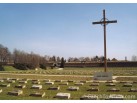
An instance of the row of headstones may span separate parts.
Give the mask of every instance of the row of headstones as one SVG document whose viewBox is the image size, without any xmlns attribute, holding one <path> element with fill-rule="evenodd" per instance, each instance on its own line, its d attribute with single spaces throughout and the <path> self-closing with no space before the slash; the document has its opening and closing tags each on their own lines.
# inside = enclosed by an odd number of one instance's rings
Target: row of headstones
<svg viewBox="0 0 137 103">
<path fill-rule="evenodd" d="M 32 80 L 32 82 L 39 84 L 41 80 L 25 79 L 11 78 L 3 78 L 5 79 L 0 79 L 0 82 L 4 82 L 4 80 L 5 80 L 10 83 L 13 83 L 17 81 L 21 82 L 26 81 L 27 83 L 28 80 Z M 83 81 L 73 80 L 51 80 L 54 82 L 64 82 L 62 81 L 69 82 L 75 82 L 88 83 L 88 82 L 99 83 L 99 81 L 97 80 L 92 80 L 94 81 L 90 80 L 92 81 L 81 80 Z M 130 82 L 126 81 L 121 81 L 118 83 L 137 83 L 137 81 L 128 81 Z M 46 79 L 42 81 L 48 82 L 52 82 L 51 81 L 50 79 Z M 102 82 L 109 83 L 113 83 L 113 81 L 104 81 Z"/>
<path fill-rule="evenodd" d="M 79 89 L 79 87 L 75 86 L 70 86 L 69 85 L 68 90 L 73 91 L 78 91 Z M 110 92 L 120 92 L 120 89 L 115 88 L 111 88 L 106 91 Z M 42 85 L 32 85 L 31 89 L 42 89 Z M 58 86 L 55 87 L 54 85 L 53 87 L 49 87 L 48 90 L 58 90 L 61 88 Z M 86 91 L 95 91 L 93 92 L 98 91 L 99 91 L 99 88 L 91 88 Z M 17 85 L 16 84 L 15 88 L 24 88 L 27 86 L 25 85 L 19 85 L 21 84 Z M 127 92 L 137 92 L 137 88 L 132 88 Z M 0 84 L 1 87 L 10 87 L 10 84 Z M 128 87 L 132 85 L 127 84 L 123 86 L 125 86 Z M 97 82 L 96 85 L 98 85 Z"/>
<path fill-rule="evenodd" d="M 99 96 L 97 95 L 92 94 L 86 94 L 88 95 L 83 95 L 83 96 L 79 98 L 82 100 L 95 100 L 99 99 Z M 110 94 L 109 97 L 108 97 L 104 99 L 115 100 L 123 100 L 124 98 L 124 96 L 120 94 Z M 56 94 L 55 98 L 62 99 L 70 99 L 71 94 L 69 93 L 62 93 L 60 92 Z M 12 91 L 8 92 L 8 95 L 11 95 L 18 96 L 24 93 L 23 92 L 22 90 L 14 90 L 16 91 Z M 39 97 L 44 97 L 45 96 L 45 92 L 42 93 L 38 92 L 33 92 L 35 93 L 31 93 L 30 96 Z M 2 90 L 2 88 L 0 91 L 1 94 Z"/>
<path fill-rule="evenodd" d="M 124 83 L 123 86 L 124 87 L 132 87 L 133 83 L 137 83 L 137 81 L 131 82 L 122 81 L 119 83 Z M 61 81 L 63 80 L 55 80 L 55 82 L 61 82 L 63 83 L 58 84 L 61 85 L 68 85 L 68 82 L 75 82 L 73 81 L 64 82 Z M 107 82 L 106 86 L 115 86 L 116 84 L 112 82 L 114 81 L 107 81 L 106 84 Z M 74 84 L 80 86 L 84 85 L 84 83 L 88 82 L 86 81 L 79 81 L 81 82 L 77 82 Z M 50 80 L 43 80 L 46 82 L 44 83 L 48 85 L 52 85 L 55 83 L 50 81 Z M 99 81 L 93 81 L 93 83 L 89 86 L 99 86 Z M 20 83 L 25 84 L 29 81 L 27 80 L 25 80 L 23 79 L 17 82 L 19 82 Z M 32 80 L 32 83 L 35 84 L 40 84 L 40 80 Z M 15 80 L 7 80 L 8 83 L 15 83 Z M 1 79 L 0 82 L 4 82 L 5 81 Z"/>
</svg>

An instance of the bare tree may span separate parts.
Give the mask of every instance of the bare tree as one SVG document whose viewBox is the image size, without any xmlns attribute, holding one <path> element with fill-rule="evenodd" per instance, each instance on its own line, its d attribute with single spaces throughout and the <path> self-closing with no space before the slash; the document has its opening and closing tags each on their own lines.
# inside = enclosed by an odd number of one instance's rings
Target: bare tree
<svg viewBox="0 0 137 103">
<path fill-rule="evenodd" d="M 137 61 L 137 56 L 133 55 L 131 60 L 133 61 Z"/>
<path fill-rule="evenodd" d="M 9 62 L 11 52 L 10 54 L 10 52 L 7 47 L 4 47 L 4 46 L 0 44 L 0 62 Z"/>
</svg>

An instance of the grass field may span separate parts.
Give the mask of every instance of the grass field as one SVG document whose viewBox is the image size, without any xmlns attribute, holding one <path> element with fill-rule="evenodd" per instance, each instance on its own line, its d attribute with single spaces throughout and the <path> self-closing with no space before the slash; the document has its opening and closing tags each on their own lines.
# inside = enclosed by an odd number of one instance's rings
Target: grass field
<svg viewBox="0 0 137 103">
<path fill-rule="evenodd" d="M 112 87 L 108 87 L 105 82 L 101 82 L 100 81 L 99 86 L 90 86 L 93 74 L 96 72 L 103 71 L 103 68 L 66 68 L 63 70 L 56 70 L 52 69 L 44 70 L 41 69 L 37 71 L 33 70 L 27 70 L 21 71 L 23 70 L 18 70 L 12 67 L 4 67 L 6 68 L 5 70 L 7 71 L 1 71 L 0 74 L 0 79 L 4 79 L 5 82 L 0 82 L 0 84 L 7 83 L 7 80 L 5 80 L 7 78 L 17 78 L 21 79 L 25 78 L 30 79 L 26 85 L 26 88 L 23 88 L 23 94 L 19 96 L 12 96 L 7 94 L 8 92 L 9 91 L 16 90 L 18 89 L 14 86 L 20 83 L 17 80 L 15 83 L 11 83 L 11 86 L 9 87 L 0 87 L 3 91 L 4 92 L 0 93 L 0 99 L 3 100 L 57 100 L 57 98 L 54 98 L 57 93 L 59 92 L 70 93 L 71 95 L 71 100 L 79 100 L 82 95 L 87 94 L 93 94 L 109 96 L 111 94 L 121 94 L 125 96 L 127 100 L 135 99 L 136 101 L 137 97 L 137 92 L 127 92 L 131 89 L 129 88 L 137 88 L 137 83 L 133 83 L 133 86 L 131 87 L 123 87 L 123 83 L 115 82 L 116 86 L 113 86 L 116 88 L 120 89 L 120 92 L 107 92 L 107 89 L 112 88 L 114 88 Z M 113 75 L 118 76 L 136 76 L 134 77 L 117 77 L 116 80 L 119 81 L 137 81 L 137 67 L 134 68 L 107 68 L 110 69 L 108 70 L 113 72 Z M 49 87 L 51 87 L 51 85 L 45 85 L 44 79 L 50 79 L 51 81 L 58 80 L 63 80 L 67 81 L 69 80 L 73 80 L 74 82 L 69 82 L 69 84 L 64 86 L 65 85 L 60 85 L 60 83 L 58 82 L 53 82 L 55 83 L 54 86 L 60 86 L 60 90 L 48 90 Z M 33 84 L 32 83 L 31 79 L 38 79 L 41 81 L 41 85 L 44 87 L 40 90 L 30 89 Z M 86 84 L 85 82 L 83 86 L 78 86 L 80 89 L 77 91 L 69 91 L 68 88 L 70 86 L 75 86 L 75 82 L 78 81 L 88 81 Z M 33 91 L 45 92 L 46 95 L 42 98 L 43 97 L 34 97 L 30 96 L 29 97 L 30 93 L 35 92 Z M 99 89 L 99 91 L 98 92 L 94 92 L 88 91 L 86 91 L 92 87 L 98 87 Z M 104 98 L 98 98 L 101 99 L 106 99 Z M 129 97 L 132 96 L 133 96 L 133 98 Z"/>
<path fill-rule="evenodd" d="M 8 91 L 17 90 L 15 87 L 16 84 L 19 84 L 17 80 L 16 83 L 11 83 L 11 87 L 0 87 L 0 89 L 3 89 L 3 91 L 0 96 L 0 99 L 3 100 L 17 100 L 15 99 L 20 100 L 38 100 L 36 99 L 41 100 L 41 99 L 48 100 L 54 100 L 58 98 L 54 98 L 57 93 L 60 92 L 71 93 L 71 98 L 69 99 L 74 100 L 79 100 L 82 95 L 87 94 L 93 94 L 104 95 L 109 96 L 111 94 L 117 94 L 130 95 L 134 95 L 134 98 L 124 98 L 127 99 L 137 99 L 137 92 L 135 93 L 136 92 L 132 93 L 134 92 L 128 92 L 130 88 L 131 87 L 123 87 L 123 83 L 116 83 L 116 84 L 115 88 L 119 88 L 120 90 L 120 92 L 107 92 L 107 88 L 108 89 L 113 87 L 110 87 L 106 86 L 106 83 L 100 83 L 100 85 L 96 87 L 100 88 L 99 89 L 99 92 L 95 92 L 87 91 L 89 88 L 94 87 L 96 86 L 90 86 L 91 82 L 87 83 L 83 83 L 85 84 L 83 86 L 79 86 L 80 89 L 77 91 L 71 91 L 67 90 L 69 86 L 75 86 L 74 83 L 69 83 L 69 85 L 67 86 L 60 85 L 60 83 L 59 82 L 55 82 L 54 86 L 60 86 L 60 90 L 48 90 L 48 88 L 52 86 L 48 85 L 45 85 L 44 82 L 41 81 L 41 85 L 43 85 L 43 88 L 40 90 L 30 89 L 32 85 L 31 80 L 28 80 L 30 81 L 26 84 L 26 88 L 22 89 L 23 90 L 23 94 L 19 96 L 15 96 L 7 95 L 7 93 Z M 42 98 L 40 97 L 35 97 L 29 96 L 29 94 L 35 91 L 44 92 L 47 94 Z M 137 84 L 133 84 L 133 87 L 136 88 L 137 88 Z M 99 98 L 102 99 L 106 99 L 104 98 Z M 5 82 L 6 84 L 6 81 Z"/>
<path fill-rule="evenodd" d="M 38 71 L 32 70 L 18 70 L 14 68 L 9 66 L 5 66 L 4 69 L 5 67 L 5 71 L 1 71 L 0 73 L 13 73 L 17 74 L 15 73 L 20 74 L 39 74 L 54 75 L 90 75 L 90 76 L 94 74 L 95 72 L 99 72 L 104 70 L 104 68 L 100 67 L 102 68 L 97 67 L 99 68 L 95 67 L 97 68 L 64 68 L 64 70 L 50 69 L 45 70 L 39 69 Z M 125 75 L 130 76 L 137 76 L 137 67 L 115 67 L 111 68 L 108 68 L 108 72 L 109 71 L 113 73 L 113 75 L 120 76 L 127 76 Z"/>
</svg>

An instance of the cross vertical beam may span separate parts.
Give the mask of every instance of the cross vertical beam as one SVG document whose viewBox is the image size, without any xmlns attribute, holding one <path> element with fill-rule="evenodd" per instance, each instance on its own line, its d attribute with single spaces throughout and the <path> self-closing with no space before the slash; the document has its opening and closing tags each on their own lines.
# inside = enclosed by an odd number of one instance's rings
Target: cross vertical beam
<svg viewBox="0 0 137 103">
<path fill-rule="evenodd" d="M 106 40 L 106 25 L 110 23 L 117 23 L 117 20 L 110 21 L 106 19 L 105 12 L 105 10 L 103 10 L 103 19 L 100 20 L 102 21 L 96 22 L 91 23 L 94 24 L 99 24 L 103 25 L 104 29 L 104 72 L 107 72 L 107 53 Z"/>
<path fill-rule="evenodd" d="M 106 21 L 105 17 L 106 19 L 105 14 L 105 10 L 103 10 L 103 18 L 104 24 L 103 22 L 104 26 L 103 24 L 104 28 L 104 72 L 107 72 L 107 56 L 106 43 L 106 24 L 105 21 Z"/>
</svg>

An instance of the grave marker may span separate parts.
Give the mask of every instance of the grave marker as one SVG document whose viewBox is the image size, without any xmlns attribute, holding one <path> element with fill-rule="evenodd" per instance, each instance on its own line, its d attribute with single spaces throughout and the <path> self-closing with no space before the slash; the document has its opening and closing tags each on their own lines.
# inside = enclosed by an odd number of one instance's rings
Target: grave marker
<svg viewBox="0 0 137 103">
<path fill-rule="evenodd" d="M 0 93 L 2 93 L 2 89 L 0 89 Z"/>
<path fill-rule="evenodd" d="M 63 99 L 69 99 L 70 97 L 70 93 L 57 93 L 56 96 L 56 98 Z"/>
<path fill-rule="evenodd" d="M 0 82 L 4 82 L 3 78 L 2 80 L 1 78 Z"/>
<path fill-rule="evenodd" d="M 68 90 L 71 91 L 78 91 L 79 89 L 79 87 L 73 86 L 69 86 Z"/>
<path fill-rule="evenodd" d="M 8 83 L 15 83 L 15 80 L 7 80 Z"/>
<path fill-rule="evenodd" d="M 132 88 L 128 91 L 131 92 L 137 92 L 137 88 Z"/>
<path fill-rule="evenodd" d="M 8 95 L 12 95 L 17 96 L 23 94 L 23 91 L 21 90 L 16 90 L 8 92 Z"/>
<path fill-rule="evenodd" d="M 32 81 L 32 84 L 40 84 L 40 81 Z"/>
<path fill-rule="evenodd" d="M 58 86 L 56 87 L 49 87 L 48 90 L 59 90 L 61 88 Z"/>
<path fill-rule="evenodd" d="M 42 85 L 34 85 L 30 88 L 33 89 L 42 89 Z"/>
<path fill-rule="evenodd" d="M 47 82 L 44 84 L 49 85 L 53 85 L 55 83 L 53 82 Z"/>
<path fill-rule="evenodd" d="M 44 82 L 50 82 L 52 80 L 46 79 L 45 78 Z"/>
<path fill-rule="evenodd" d="M 89 86 L 99 86 L 99 83 L 93 83 Z"/>
<path fill-rule="evenodd" d="M 111 100 L 123 100 L 124 98 L 124 96 L 120 94 L 110 94 L 108 99 Z"/>
<path fill-rule="evenodd" d="M 60 84 L 58 85 L 68 85 L 68 82 L 64 82 Z"/>
<path fill-rule="evenodd" d="M 10 84 L 0 84 L 1 87 L 10 87 Z"/>
<path fill-rule="evenodd" d="M 100 90 L 97 88 L 91 88 L 86 91 L 88 91 L 95 92 Z"/>
<path fill-rule="evenodd" d="M 15 88 L 25 88 L 27 86 L 25 85 L 16 85 Z"/>
<path fill-rule="evenodd" d="M 115 86 L 115 84 L 113 83 L 110 83 L 106 84 L 106 86 Z"/>
<path fill-rule="evenodd" d="M 84 95 L 79 99 L 82 100 L 97 100 L 98 98 L 98 96 L 93 94 L 86 94 L 88 95 Z"/>
<path fill-rule="evenodd" d="M 28 83 L 26 82 L 28 81 L 22 80 L 20 81 L 19 82 L 19 83 L 24 84 Z"/>
<path fill-rule="evenodd" d="M 132 83 L 126 83 L 122 86 L 125 87 L 132 87 Z"/>
<path fill-rule="evenodd" d="M 84 83 L 75 83 L 75 85 L 80 86 L 84 85 Z"/>
<path fill-rule="evenodd" d="M 44 97 L 45 96 L 45 92 L 42 93 L 38 92 L 33 92 L 35 93 L 31 93 L 30 96 L 39 97 Z"/>
<path fill-rule="evenodd" d="M 119 92 L 120 90 L 121 89 L 111 88 L 106 91 L 111 92 Z"/>
<path fill-rule="evenodd" d="M 106 25 L 110 23 L 117 23 L 117 21 L 116 20 L 110 21 L 106 18 L 105 14 L 105 10 L 103 10 L 103 19 L 102 17 L 101 21 L 97 22 L 93 22 L 93 24 L 99 24 L 103 25 L 104 29 L 104 72 L 99 72 L 95 73 L 93 79 L 96 80 L 112 80 L 112 73 L 107 71 L 107 56 L 106 43 Z"/>
<path fill-rule="evenodd" d="M 55 82 L 62 82 L 62 80 L 55 80 Z"/>
</svg>

